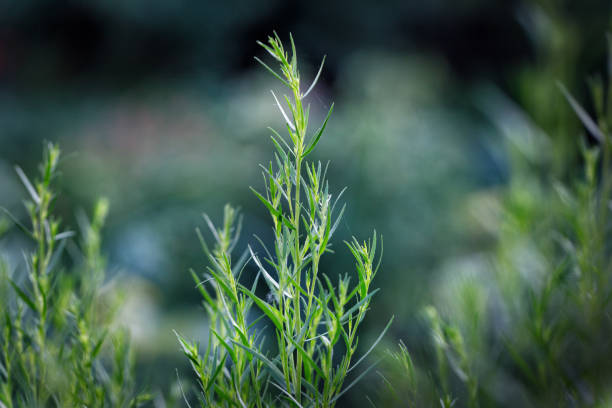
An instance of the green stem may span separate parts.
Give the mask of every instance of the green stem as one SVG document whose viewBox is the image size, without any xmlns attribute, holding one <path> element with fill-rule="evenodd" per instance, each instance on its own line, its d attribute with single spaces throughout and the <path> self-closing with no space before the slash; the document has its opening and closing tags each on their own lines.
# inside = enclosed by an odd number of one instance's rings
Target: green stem
<svg viewBox="0 0 612 408">
<path fill-rule="evenodd" d="M 300 226 L 300 215 L 301 205 L 300 201 L 301 183 L 301 171 L 304 133 L 303 110 L 299 93 L 299 79 L 293 77 L 292 87 L 295 104 L 295 115 L 294 120 L 296 127 L 296 136 L 297 142 L 295 154 L 296 180 L 295 197 L 293 217 L 293 222 L 295 230 L 295 237 L 294 241 L 295 245 L 294 266 L 294 274 L 297 284 L 301 286 L 301 269 Z M 298 352 L 296 356 L 297 359 L 295 369 L 295 390 L 297 403 L 301 403 L 302 356 Z M 294 298 L 295 335 L 301 332 L 300 296 L 299 291 L 296 291 Z"/>
</svg>

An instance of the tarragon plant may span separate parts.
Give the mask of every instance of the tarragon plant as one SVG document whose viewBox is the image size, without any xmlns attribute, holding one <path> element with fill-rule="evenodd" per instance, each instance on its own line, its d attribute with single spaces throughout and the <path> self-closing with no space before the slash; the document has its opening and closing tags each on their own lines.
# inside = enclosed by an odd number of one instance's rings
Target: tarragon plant
<svg viewBox="0 0 612 408">
<path fill-rule="evenodd" d="M 305 106 L 305 100 L 314 87 L 322 71 L 322 64 L 312 84 L 303 92 L 294 43 L 291 37 L 291 58 L 285 50 L 277 34 L 260 44 L 280 66 L 279 73 L 259 59 L 255 58 L 288 89 L 290 95 L 279 98 L 272 91 L 272 96 L 286 123 L 287 137 L 272 129 L 271 139 L 275 149 L 274 160 L 264 167 L 265 193 L 253 192 L 270 213 L 274 235 L 273 248 L 266 248 L 261 241 L 265 255 L 259 254 L 249 245 L 247 256 L 232 264 L 231 252 L 237 240 L 239 222 L 235 227 L 236 211 L 226 206 L 224 225 L 218 229 L 208 222 L 217 243 L 212 251 L 202 242 L 211 264 L 203 280 L 195 276 L 211 320 L 209 342 L 203 357 L 199 352 L 198 347 L 179 336 L 183 350 L 191 361 L 201 388 L 201 402 L 203 406 L 296 406 L 333 407 L 341 396 L 367 373 L 369 368 L 355 374 L 351 384 L 345 387 L 346 377 L 359 366 L 382 337 L 386 328 L 366 354 L 354 363 L 358 340 L 358 329 L 366 314 L 375 291 L 370 288 L 379 267 L 380 257 L 376 256 L 377 234 L 364 243 L 354 239 L 346 244 L 356 261 L 356 284 L 352 287 L 349 275 L 340 276 L 336 283 L 320 270 L 321 258 L 330 251 L 330 240 L 338 225 L 344 209 L 337 206 L 341 193 L 335 197 L 329 192 L 325 166 L 305 160 L 319 142 L 333 109 L 333 104 L 319 129 L 309 133 L 309 106 Z M 274 334 L 275 346 L 271 349 L 264 346 L 263 330 L 256 331 L 254 305 L 268 319 Z M 259 270 L 254 284 L 248 288 L 241 283 L 240 272 L 248 256 Z M 260 297 L 256 292 L 257 284 L 261 279 L 267 284 L 268 296 Z"/>
<path fill-rule="evenodd" d="M 500 199 L 496 247 L 485 269 L 461 280 L 453 289 L 453 295 L 439 310 L 429 305 L 424 313 L 429 323 L 437 367 L 431 375 L 436 391 L 433 401 L 422 395 L 415 406 L 429 406 L 439 403 L 442 407 L 535 406 L 575 407 L 580 406 L 610 406 L 612 399 L 609 386 L 612 372 L 609 355 L 612 329 L 612 259 L 611 255 L 612 241 L 610 217 L 612 197 L 612 93 L 610 70 L 607 77 L 597 76 L 589 81 L 594 110 L 590 112 L 577 101 L 564 86 L 560 85 L 561 92 L 580 121 L 589 139 L 577 134 L 572 146 L 582 154 L 580 166 L 572 165 L 574 153 L 564 161 L 565 180 L 557 177 L 551 160 L 544 154 L 529 158 L 518 152 L 513 160 L 512 178 Z M 546 143 L 557 144 L 564 141 L 554 134 Z M 612 41 L 609 45 L 608 66 L 612 68 Z M 420 395 L 428 388 L 419 386 Z"/>
<path fill-rule="evenodd" d="M 100 287 L 104 280 L 105 262 L 100 250 L 100 236 L 108 208 L 108 202 L 102 199 L 96 204 L 92 220 L 81 217 L 81 238 L 72 244 L 76 258 L 72 267 L 63 262 L 66 245 L 76 234 L 71 231 L 61 231 L 61 221 L 52 212 L 57 195 L 53 186 L 60 157 L 60 149 L 55 145 L 49 144 L 45 151 L 39 179 L 32 183 L 20 168 L 15 168 L 29 195 L 25 203 L 30 219 L 30 227 L 25 226 L 6 210 L 0 207 L 33 243 L 31 252 L 24 251 L 25 267 L 12 272 L 0 253 L 0 408 L 37 407 L 137 407 L 148 398 L 133 394 L 132 364 L 126 333 L 113 329 L 113 312 L 115 301 L 112 296 L 102 293 Z"/>
</svg>

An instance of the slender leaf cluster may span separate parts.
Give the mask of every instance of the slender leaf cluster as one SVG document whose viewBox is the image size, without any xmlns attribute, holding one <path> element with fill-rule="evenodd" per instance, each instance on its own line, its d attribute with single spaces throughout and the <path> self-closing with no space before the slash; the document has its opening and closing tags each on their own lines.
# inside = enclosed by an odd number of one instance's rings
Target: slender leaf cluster
<svg viewBox="0 0 612 408">
<path fill-rule="evenodd" d="M 92 220 L 83 215 L 81 219 L 81 238 L 76 252 L 81 254 L 71 274 L 63 263 L 65 246 L 76 233 L 61 230 L 60 220 L 53 215 L 53 205 L 56 197 L 53 185 L 60 157 L 60 149 L 50 143 L 45 151 L 39 179 L 33 184 L 18 166 L 16 170 L 29 195 L 25 203 L 30 218 L 31 228 L 26 227 L 5 210 L 18 226 L 34 243 L 32 251 L 24 256 L 26 265 L 23 275 L 11 273 L 6 265 L 0 268 L 2 285 L 7 281 L 10 286 L 3 289 L 0 301 L 1 324 L 0 355 L 0 408 L 25 407 L 65 407 L 69 406 L 106 407 L 136 407 L 146 400 L 147 396 L 135 396 L 132 389 L 131 360 L 126 334 L 111 329 L 114 300 L 100 292 L 100 286 L 104 280 L 105 262 L 100 250 L 100 234 L 108 209 L 108 202 L 102 199 L 96 204 Z M 113 347 L 107 343 L 112 338 Z"/>
<path fill-rule="evenodd" d="M 259 406 L 262 401 L 273 405 L 333 407 L 341 396 L 369 371 L 363 368 L 350 385 L 344 386 L 347 376 L 360 365 L 382 337 L 384 332 L 365 355 L 353 363 L 357 348 L 359 327 L 365 317 L 375 291 L 370 288 L 379 267 L 376 232 L 368 242 L 360 242 L 356 239 L 346 243 L 356 262 L 356 285 L 352 286 L 348 275 L 340 276 L 336 282 L 319 270 L 322 257 L 331 250 L 330 240 L 339 224 L 344 208 L 337 208 L 341 194 L 334 198 L 329 191 L 325 166 L 305 160 L 320 140 L 333 109 L 333 104 L 319 129 L 309 133 L 309 106 L 304 107 L 304 100 L 314 87 L 322 71 L 323 62 L 310 88 L 302 92 L 295 45 L 291 38 L 291 58 L 286 51 L 277 35 L 269 38 L 267 44 L 259 43 L 280 66 L 280 74 L 259 59 L 255 58 L 288 89 L 290 95 L 280 98 L 272 91 L 274 100 L 285 122 L 287 138 L 271 128 L 275 156 L 268 166 L 262 166 L 266 192 L 252 191 L 268 210 L 271 217 L 274 235 L 273 248 L 268 248 L 261 242 L 265 255 L 261 255 L 249 246 L 248 253 L 259 271 L 253 287 L 243 287 L 238 278 L 242 263 L 231 264 L 230 252 L 234 242 L 229 228 L 234 212 L 227 208 L 223 229 L 210 228 L 217 242 L 213 252 L 204 247 L 212 266 L 198 287 L 211 286 L 215 296 L 201 289 L 211 321 L 211 340 L 203 358 L 199 356 L 197 347 L 180 338 L 185 353 L 190 359 L 202 388 L 202 403 L 206 406 L 223 403 L 227 406 Z M 254 303 L 271 324 L 275 342 L 274 350 L 268 350 L 248 322 L 249 309 Z M 264 280 L 268 294 L 262 298 L 255 292 L 258 280 Z"/>
<path fill-rule="evenodd" d="M 224 211 L 224 220 L 222 228 L 217 229 L 206 215 L 205 217 L 211 232 L 215 239 L 215 245 L 211 251 L 199 230 L 197 231 L 203 249 L 211 265 L 204 276 L 203 282 L 192 269 L 191 274 L 203 298 L 203 304 L 210 318 L 209 335 L 205 351 L 201 355 L 198 343 L 191 343 L 177 333 L 183 352 L 187 356 L 196 375 L 200 391 L 200 400 L 203 406 L 240 406 L 257 407 L 270 406 L 270 401 L 266 398 L 267 374 L 263 369 L 261 360 L 253 359 L 248 350 L 260 348 L 263 340 L 251 327 L 257 322 L 249 322 L 253 301 L 244 292 L 239 283 L 241 273 L 247 260 L 247 252 L 233 263 L 232 253 L 240 234 L 241 220 L 236 209 L 226 204 Z M 256 290 L 257 280 L 251 289 Z"/>
</svg>

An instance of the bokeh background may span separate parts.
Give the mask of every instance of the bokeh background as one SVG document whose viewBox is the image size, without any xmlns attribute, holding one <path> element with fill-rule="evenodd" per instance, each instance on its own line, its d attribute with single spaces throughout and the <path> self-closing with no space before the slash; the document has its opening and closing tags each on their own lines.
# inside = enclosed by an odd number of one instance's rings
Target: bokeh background
<svg viewBox="0 0 612 408">
<path fill-rule="evenodd" d="M 335 192 L 346 186 L 347 211 L 336 238 L 337 254 L 323 265 L 329 275 L 351 271 L 352 262 L 340 243 L 351 236 L 368 237 L 374 228 L 384 236 L 383 267 L 376 281 L 381 290 L 365 323 L 362 345 L 374 339 L 392 315 L 396 317 L 383 348 L 402 339 L 417 359 L 429 340 L 419 316 L 420 309 L 440 297 L 457 276 L 486 268 L 487 256 L 496 249 L 495 217 L 497 198 L 507 185 L 513 156 L 517 151 L 529 159 L 545 155 L 558 165 L 561 179 L 580 161 L 574 138 L 580 128 L 555 83 L 559 80 L 580 99 L 586 94 L 585 78 L 602 69 L 611 12 L 610 1 L 513 0 L 413 1 L 214 1 L 0 1 L 0 204 L 23 216 L 21 187 L 12 166 L 17 163 L 33 174 L 45 140 L 59 142 L 67 156 L 62 164 L 61 196 L 56 202 L 66 224 L 75 225 L 75 209 L 89 210 L 98 196 L 108 197 L 112 205 L 104 243 L 113 275 L 127 291 L 122 318 L 131 327 L 136 347 L 139 378 L 156 392 L 173 395 L 177 368 L 184 382 L 192 378 L 171 329 L 176 329 L 188 337 L 205 339 L 207 320 L 187 269 L 202 270 L 206 264 L 193 228 L 203 227 L 202 212 L 219 221 L 226 201 L 241 207 L 244 215 L 243 249 L 257 234 L 265 241 L 271 237 L 266 211 L 247 188 L 263 186 L 258 165 L 273 158 L 266 126 L 283 128 L 269 91 L 279 86 L 252 58 L 264 55 L 256 43 L 275 30 L 285 40 L 293 32 L 305 80 L 312 79 L 324 53 L 328 58 L 319 84 L 310 98 L 313 120 L 320 121 L 333 101 L 336 109 L 314 157 L 330 164 L 329 180 Z M 359 398 L 363 389 L 349 395 L 347 402 Z M 541 143 L 541 134 L 556 141 L 552 144 Z"/>
</svg>

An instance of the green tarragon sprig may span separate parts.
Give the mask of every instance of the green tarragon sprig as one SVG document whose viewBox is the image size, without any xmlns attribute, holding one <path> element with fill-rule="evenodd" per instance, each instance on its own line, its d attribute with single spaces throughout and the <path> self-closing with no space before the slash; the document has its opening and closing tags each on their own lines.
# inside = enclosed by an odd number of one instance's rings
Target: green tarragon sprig
<svg viewBox="0 0 612 408">
<path fill-rule="evenodd" d="M 32 242 L 32 251 L 24 251 L 25 267 L 11 274 L 0 258 L 0 367 L 0 408 L 35 407 L 88 407 L 92 408 L 115 407 L 135 408 L 143 405 L 151 398 L 147 395 L 134 393 L 133 362 L 126 330 L 116 330 L 113 311 L 117 308 L 117 298 L 100 290 L 105 279 L 106 263 L 101 251 L 101 232 L 108 210 L 108 202 L 102 198 L 96 203 L 91 221 L 84 213 L 80 219 L 81 233 L 63 230 L 60 219 L 55 215 L 54 204 L 58 193 L 55 186 L 61 154 L 58 145 L 49 143 L 45 149 L 38 178 L 32 181 L 19 166 L 15 168 L 29 196 L 24 202 L 31 226 L 24 225 L 6 209 L 0 208 Z M 63 261 L 66 244 L 75 236 L 81 238 L 74 241 L 72 255 L 78 255 L 70 269 Z"/>
<path fill-rule="evenodd" d="M 391 321 L 365 355 L 353 364 L 358 342 L 358 328 L 365 317 L 375 290 L 371 290 L 371 284 L 379 268 L 381 256 L 376 256 L 377 234 L 363 244 L 354 238 L 346 244 L 356 260 L 357 284 L 352 288 L 349 275 L 341 276 L 336 284 L 320 270 L 320 261 L 325 253 L 330 252 L 330 240 L 345 210 L 337 205 L 342 192 L 335 198 L 330 194 L 326 174 L 326 167 L 306 160 L 319 142 L 333 110 L 331 106 L 320 128 L 313 132 L 308 132 L 310 108 L 303 103 L 320 77 L 324 63 L 324 59 L 312 84 L 302 93 L 295 45 L 292 37 L 290 58 L 278 36 L 274 34 L 266 43 L 258 42 L 280 66 L 280 74 L 260 59 L 256 59 L 289 89 L 289 96 L 279 97 L 272 91 L 273 98 L 285 122 L 287 138 L 271 128 L 271 138 L 275 149 L 274 160 L 264 167 L 265 192 L 252 191 L 270 212 L 275 237 L 273 250 L 265 249 L 266 256 L 259 255 L 249 246 L 249 254 L 270 292 L 264 299 L 255 293 L 256 284 L 249 289 L 232 278 L 237 272 L 231 270 L 229 256 L 223 249 L 222 231 L 210 226 L 217 241 L 216 254 L 206 250 L 213 265 L 204 281 L 215 289 L 216 300 L 203 288 L 202 292 L 211 319 L 212 347 L 205 352 L 208 365 L 198 355 L 196 347 L 181 338 L 184 350 L 191 360 L 200 380 L 205 377 L 207 381 L 202 398 L 206 405 L 218 403 L 210 399 L 212 389 L 227 406 L 257 406 L 264 401 L 272 401 L 273 405 L 333 407 L 341 396 L 361 379 L 372 367 L 364 369 L 348 386 L 343 387 L 348 374 L 362 363 L 387 330 Z M 277 347 L 273 352 L 263 349 L 263 343 L 244 319 L 251 304 L 255 304 L 271 322 Z M 252 399 L 253 389 L 266 394 Z M 226 379 L 232 376 L 240 376 L 244 383 Z M 223 326 L 231 329 L 223 331 L 217 326 L 220 318 Z M 225 373 L 226 355 L 231 362 Z M 249 381 L 253 387 L 240 388 Z M 200 362 L 208 368 L 200 370 Z M 233 384 L 234 396 L 228 385 Z M 244 371 L 247 365 L 252 372 Z M 245 352 L 249 362 L 244 361 Z"/>
</svg>

